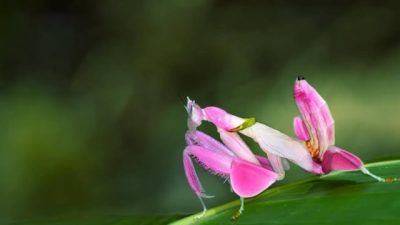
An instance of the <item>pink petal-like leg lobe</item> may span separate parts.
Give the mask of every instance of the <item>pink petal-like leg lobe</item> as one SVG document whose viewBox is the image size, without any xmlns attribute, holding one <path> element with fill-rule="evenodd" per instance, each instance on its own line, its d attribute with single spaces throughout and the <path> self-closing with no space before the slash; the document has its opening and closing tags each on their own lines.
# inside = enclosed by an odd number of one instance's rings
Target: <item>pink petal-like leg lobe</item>
<svg viewBox="0 0 400 225">
<path fill-rule="evenodd" d="M 322 168 L 325 173 L 329 173 L 329 172 L 337 170 L 341 170 L 352 171 L 361 169 L 363 167 L 363 163 L 362 162 L 358 157 L 353 154 L 349 152 L 334 146 L 331 146 L 324 154 L 322 160 Z"/>
<path fill-rule="evenodd" d="M 253 197 L 259 194 L 266 189 L 276 181 L 279 175 L 274 172 L 253 164 L 239 159 L 234 159 L 232 163 L 231 175 L 230 179 L 233 191 L 241 197 Z"/>
<path fill-rule="evenodd" d="M 295 116 L 293 123 L 294 127 L 294 131 L 296 136 L 299 140 L 306 141 L 310 140 L 310 136 L 308 132 L 307 128 L 305 124 L 301 118 L 302 117 L 298 116 L 296 118 Z"/>
<path fill-rule="evenodd" d="M 358 157 L 351 153 L 335 146 L 332 146 L 324 153 L 322 161 L 322 168 L 325 173 L 328 173 L 335 170 L 345 170 L 350 171 L 359 170 L 365 174 L 370 176 L 375 179 L 381 182 L 385 182 L 385 179 L 378 176 L 372 173 L 364 166 L 362 161 Z"/>
<path fill-rule="evenodd" d="M 188 146 L 185 150 L 186 154 L 187 154 L 195 158 L 201 167 L 202 167 L 212 174 L 218 175 L 224 177 L 228 177 L 230 173 L 231 167 L 231 165 L 233 157 L 230 156 L 222 152 L 211 151 L 205 148 L 198 146 Z"/>
<path fill-rule="evenodd" d="M 237 133 L 228 132 L 222 129 L 218 129 L 219 134 L 220 132 L 220 137 L 222 141 L 228 148 L 234 152 L 237 157 L 244 160 L 252 163 L 257 165 L 261 165 L 257 159 L 253 153 L 249 148 L 247 145 Z"/>
<path fill-rule="evenodd" d="M 194 145 L 202 147 L 212 151 L 217 151 L 225 153 L 233 157 L 236 155 L 233 152 L 220 142 L 208 135 L 203 132 L 195 130 L 196 131 L 190 131 L 190 130 L 186 133 L 185 137 L 187 145 Z"/>
<path fill-rule="evenodd" d="M 211 173 L 225 177 L 229 177 L 231 168 L 231 165 L 233 157 L 221 151 L 210 150 L 206 148 L 198 146 L 193 145 L 185 148 L 183 155 L 183 161 L 185 174 L 191 189 L 195 192 L 199 199 L 203 208 L 203 213 L 198 217 L 201 217 L 205 213 L 207 209 L 202 198 L 211 197 L 206 195 L 204 190 L 196 173 L 191 157 L 195 158 L 200 165 Z"/>
</svg>

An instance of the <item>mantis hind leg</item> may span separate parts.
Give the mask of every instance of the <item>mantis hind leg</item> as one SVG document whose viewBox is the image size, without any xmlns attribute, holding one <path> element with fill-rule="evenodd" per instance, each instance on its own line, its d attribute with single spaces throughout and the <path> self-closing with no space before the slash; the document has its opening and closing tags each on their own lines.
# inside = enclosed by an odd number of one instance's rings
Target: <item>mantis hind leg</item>
<svg viewBox="0 0 400 225">
<path fill-rule="evenodd" d="M 380 182 L 385 182 L 385 179 L 374 174 L 370 172 L 367 168 L 363 167 L 359 170 L 365 174 L 375 179 Z"/>
</svg>

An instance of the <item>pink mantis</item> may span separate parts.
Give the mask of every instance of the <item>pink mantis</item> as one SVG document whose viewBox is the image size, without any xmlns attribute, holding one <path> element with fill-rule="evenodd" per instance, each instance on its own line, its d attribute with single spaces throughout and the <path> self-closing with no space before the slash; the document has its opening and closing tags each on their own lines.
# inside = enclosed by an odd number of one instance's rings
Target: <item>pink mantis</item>
<svg viewBox="0 0 400 225">
<path fill-rule="evenodd" d="M 348 171 L 359 170 L 381 182 L 385 180 L 369 172 L 358 157 L 351 153 L 334 146 L 334 121 L 326 102 L 318 93 L 303 77 L 299 76 L 295 81 L 294 96 L 300 115 L 294 119 L 294 130 L 298 141 L 262 123 L 256 122 L 254 118 L 244 119 L 228 113 L 222 109 L 213 106 L 202 108 L 189 99 L 186 108 L 188 112 L 188 131 L 186 135 L 187 146 L 184 151 L 183 157 L 185 172 L 190 186 L 199 198 L 203 207 L 203 216 L 206 208 L 202 198 L 207 197 L 194 170 L 190 157 L 195 157 L 202 167 L 215 174 L 229 179 L 234 192 L 240 196 L 241 204 L 239 215 L 244 210 L 244 203 L 243 198 L 252 197 L 257 195 L 266 189 L 276 181 L 284 178 L 285 172 L 288 168 L 287 159 L 307 171 L 317 175 L 326 174 L 335 170 L 343 170 Z M 196 129 L 203 120 L 210 122 L 216 126 L 223 144 Z M 252 138 L 266 154 L 268 158 L 254 155 L 241 138 L 237 132 Z"/>
</svg>

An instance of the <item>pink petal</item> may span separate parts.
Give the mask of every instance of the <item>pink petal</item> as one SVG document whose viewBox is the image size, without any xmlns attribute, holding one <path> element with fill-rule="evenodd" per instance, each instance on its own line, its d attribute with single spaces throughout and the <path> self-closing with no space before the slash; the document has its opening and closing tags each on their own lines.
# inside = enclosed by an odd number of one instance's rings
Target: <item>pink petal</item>
<svg viewBox="0 0 400 225">
<path fill-rule="evenodd" d="M 235 155 L 239 158 L 257 165 L 261 165 L 253 153 L 239 135 L 240 134 L 225 131 L 222 129 L 217 129 L 220 134 L 221 139 L 226 146 L 235 153 Z"/>
<path fill-rule="evenodd" d="M 334 146 L 332 146 L 326 151 L 325 152 L 322 159 L 322 168 L 325 173 L 328 173 L 332 171 L 339 170 L 345 170 L 352 171 L 361 169 L 363 167 L 363 163 L 362 162 L 358 157 L 353 154 L 349 152 Z"/>
<path fill-rule="evenodd" d="M 314 144 L 313 148 L 320 149 L 320 155 L 322 155 L 326 149 L 330 146 L 334 144 L 334 121 L 331 114 L 328 106 L 323 98 L 319 94 L 306 80 L 299 79 L 295 81 L 294 90 L 294 98 L 300 113 L 303 121 L 308 129 L 309 134 Z"/>
<path fill-rule="evenodd" d="M 231 177 L 230 179 L 233 191 L 241 197 L 253 197 L 259 194 L 266 189 L 275 182 L 278 176 L 277 174 L 271 171 L 261 167 L 245 161 L 239 159 L 235 159 L 232 164 Z"/>
<path fill-rule="evenodd" d="M 307 141 L 310 140 L 310 136 L 308 132 L 307 128 L 300 116 L 298 116 L 294 118 L 294 131 L 297 138 L 303 141 Z"/>
</svg>

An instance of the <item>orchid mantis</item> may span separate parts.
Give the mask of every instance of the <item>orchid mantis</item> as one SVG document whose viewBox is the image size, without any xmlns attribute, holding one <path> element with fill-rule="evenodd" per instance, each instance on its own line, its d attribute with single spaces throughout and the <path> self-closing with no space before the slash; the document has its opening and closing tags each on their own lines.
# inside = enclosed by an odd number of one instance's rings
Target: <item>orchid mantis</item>
<svg viewBox="0 0 400 225">
<path fill-rule="evenodd" d="M 335 137 L 334 132 L 334 121 L 329 109 L 325 101 L 318 93 L 303 77 L 299 76 L 296 80 L 294 88 L 294 98 L 301 115 L 294 118 L 294 130 L 298 140 L 295 140 L 284 134 L 252 119 L 244 119 L 228 113 L 220 108 L 214 107 L 206 107 L 202 109 L 197 105 L 197 119 L 207 120 L 217 126 L 219 131 L 239 132 L 251 138 L 260 145 L 261 149 L 266 153 L 272 167 L 279 175 L 278 179 L 283 179 L 286 170 L 285 159 L 297 164 L 305 170 L 315 174 L 325 174 L 336 170 L 351 171 L 358 170 L 374 178 L 379 181 L 384 181 L 384 179 L 373 174 L 366 169 L 362 161 L 355 155 L 338 147 L 334 146 Z"/>
<path fill-rule="evenodd" d="M 300 75 L 295 81 L 294 90 L 294 99 L 301 115 L 294 118 L 294 130 L 297 138 L 305 142 L 306 147 L 314 162 L 315 162 L 321 165 L 322 171 L 325 174 L 335 170 L 344 170 L 349 171 L 358 170 L 374 178 L 379 181 L 385 181 L 384 179 L 373 174 L 365 168 L 364 164 L 358 157 L 351 153 L 338 147 L 334 146 L 335 142 L 335 138 L 334 121 L 328 106 L 324 100 L 314 88 Z"/>
<path fill-rule="evenodd" d="M 205 193 L 196 174 L 191 158 L 195 158 L 203 168 L 214 174 L 225 178 L 229 180 L 233 191 L 240 196 L 241 204 L 238 216 L 243 210 L 244 198 L 252 197 L 257 195 L 266 189 L 276 181 L 284 178 L 285 171 L 289 169 L 287 159 L 307 171 L 317 175 L 324 174 L 337 170 L 351 171 L 358 170 L 380 181 L 386 180 L 373 174 L 366 169 L 362 161 L 355 155 L 334 145 L 335 139 L 334 121 L 327 104 L 318 93 L 303 77 L 299 76 L 296 80 L 294 88 L 294 99 L 301 115 L 294 118 L 294 130 L 297 140 L 290 137 L 262 123 L 256 122 L 254 118 L 242 118 L 231 114 L 220 108 L 212 106 L 202 108 L 193 101 L 188 99 L 186 109 L 188 113 L 188 130 L 186 134 L 186 140 L 187 146 L 184 151 L 183 158 L 185 173 L 190 186 L 199 198 L 203 208 L 203 216 L 207 209 L 202 199 L 208 197 Z M 197 130 L 203 121 L 209 121 L 217 127 L 222 143 Z M 253 154 L 237 132 L 252 138 L 266 154 L 268 158 Z"/>
<path fill-rule="evenodd" d="M 277 180 L 278 174 L 273 171 L 267 159 L 263 157 L 254 155 L 238 134 L 219 130 L 223 144 L 201 131 L 197 131 L 197 127 L 201 124 L 200 109 L 196 107 L 193 101 L 188 100 L 186 108 L 189 115 L 188 122 L 188 130 L 185 137 L 187 145 L 183 153 L 183 162 L 186 177 L 191 188 L 195 193 L 199 199 L 203 207 L 203 211 L 199 217 L 203 216 L 207 209 L 204 203 L 203 198 L 211 197 L 206 195 L 204 190 L 195 171 L 191 158 L 195 158 L 200 165 L 209 172 L 227 179 L 230 182 L 232 190 L 240 197 L 241 203 L 240 209 L 234 218 L 239 216 L 244 209 L 244 198 L 254 197 L 266 189 Z"/>
</svg>

